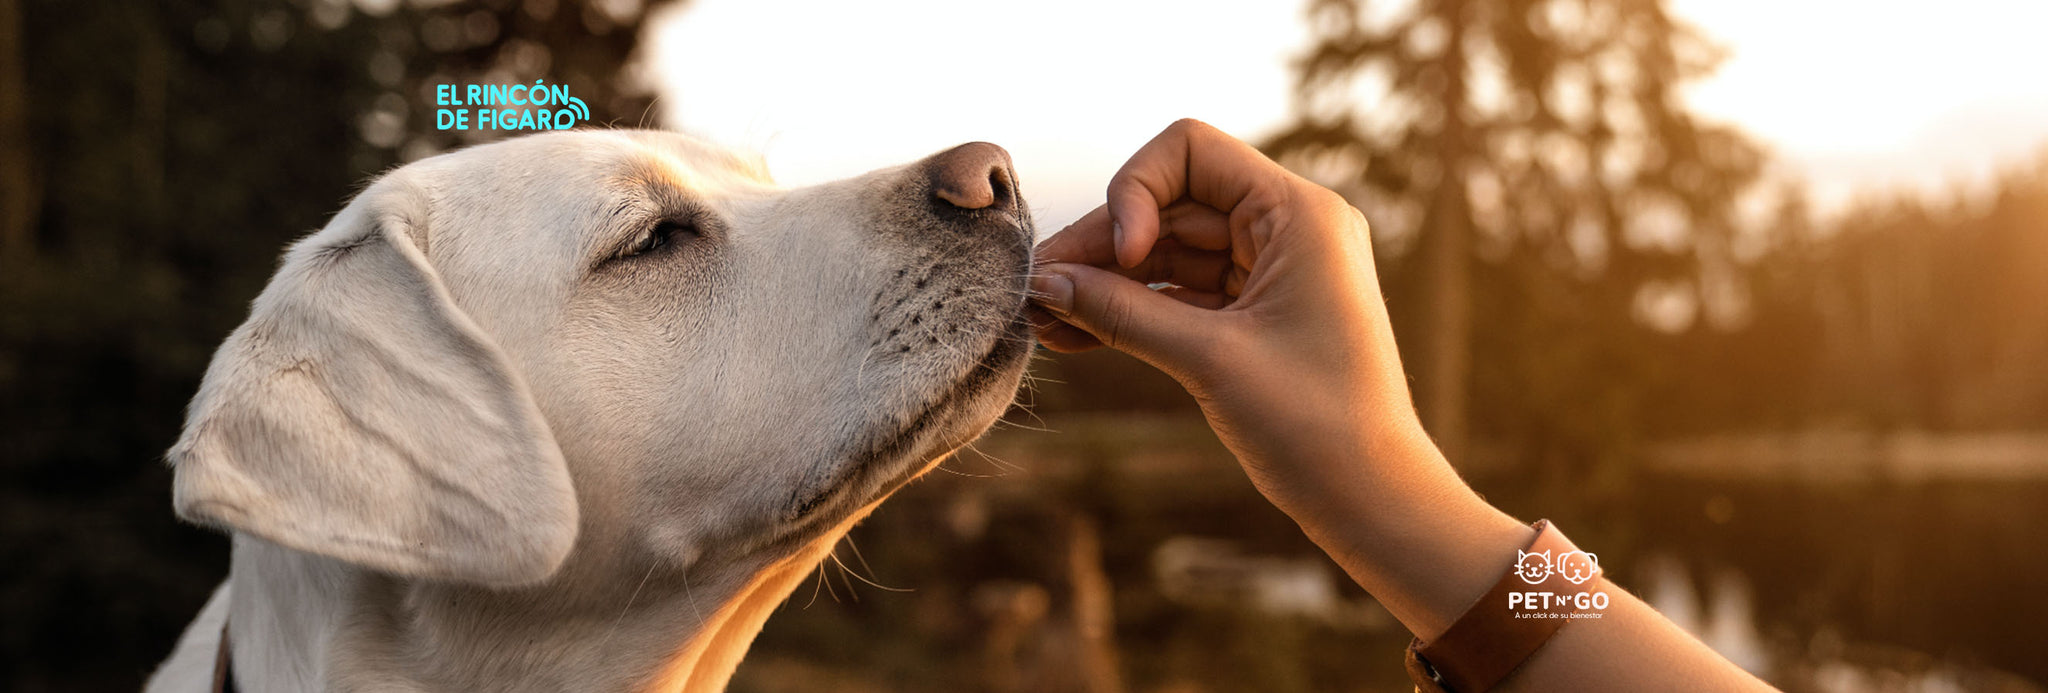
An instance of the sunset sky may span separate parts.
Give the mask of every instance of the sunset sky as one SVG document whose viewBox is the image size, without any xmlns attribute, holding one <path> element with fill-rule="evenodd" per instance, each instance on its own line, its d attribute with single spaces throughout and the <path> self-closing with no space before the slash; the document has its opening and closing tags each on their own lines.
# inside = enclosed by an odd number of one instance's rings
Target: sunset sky
<svg viewBox="0 0 2048 693">
<path fill-rule="evenodd" d="M 788 185 L 817 182 L 903 162 L 960 142 L 985 139 L 1009 148 L 1043 225 L 1056 228 L 1099 203 L 1102 184 L 1128 154 L 1173 118 L 1193 115 L 1246 138 L 1269 132 L 1286 117 L 1291 77 L 1288 62 L 1308 40 L 1298 2 L 1208 2 L 1189 0 L 1039 0 L 1027 3 L 962 3 L 937 0 L 798 2 L 787 0 L 694 0 L 656 28 L 652 57 L 670 125 L 765 153 L 776 176 Z M 1780 156 L 1784 174 L 1805 178 L 1825 206 L 1838 205 L 1858 191 L 1901 184 L 1939 191 L 1954 181 L 1975 181 L 2048 145 L 2048 82 L 2036 70 L 2048 62 L 2048 43 L 2034 36 L 2048 23 L 2048 3 L 1952 0 L 1939 5 L 1865 0 L 1675 0 L 1672 9 L 1732 51 L 1720 72 L 1687 92 L 1697 112 L 1750 130 Z"/>
</svg>

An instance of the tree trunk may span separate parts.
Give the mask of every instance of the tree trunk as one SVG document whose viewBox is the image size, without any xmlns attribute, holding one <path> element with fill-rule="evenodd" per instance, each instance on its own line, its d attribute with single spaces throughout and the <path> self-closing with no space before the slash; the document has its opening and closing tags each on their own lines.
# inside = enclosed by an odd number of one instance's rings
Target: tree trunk
<svg viewBox="0 0 2048 693">
<path fill-rule="evenodd" d="M 1466 63 L 1463 44 L 1464 2 L 1455 0 L 1441 4 L 1440 17 L 1447 28 L 1446 46 L 1441 60 L 1443 121 L 1437 142 L 1441 174 L 1424 221 L 1421 243 L 1423 324 L 1419 402 L 1423 424 L 1453 465 L 1463 465 L 1467 434 L 1467 400 L 1471 354 L 1471 294 L 1472 234 L 1463 173 L 1469 134 L 1466 125 Z"/>
<path fill-rule="evenodd" d="M 1073 594 L 1073 618 L 1077 627 L 1084 690 L 1090 693 L 1121 693 L 1123 688 L 1114 636 L 1114 602 L 1111 584 L 1102 564 L 1100 539 L 1094 519 L 1085 512 L 1073 511 L 1067 519 L 1067 545 L 1069 578 Z"/>
<path fill-rule="evenodd" d="M 21 8 L 18 0 L 0 0 L 0 267 L 15 268 L 27 263 L 33 252 L 33 233 L 40 195 L 34 180 L 31 149 L 28 133 L 27 98 Z"/>
</svg>

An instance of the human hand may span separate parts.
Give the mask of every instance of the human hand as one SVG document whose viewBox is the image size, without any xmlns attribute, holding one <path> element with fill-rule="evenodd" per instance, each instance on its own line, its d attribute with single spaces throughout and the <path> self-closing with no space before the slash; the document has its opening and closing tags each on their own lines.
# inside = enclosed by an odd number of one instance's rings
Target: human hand
<svg viewBox="0 0 2048 693">
<path fill-rule="evenodd" d="M 1058 319 L 1038 321 L 1039 340 L 1056 351 L 1078 351 L 1106 345 L 1132 354 L 1176 378 L 1197 399 L 1213 430 L 1238 459 L 1259 491 L 1294 519 L 1356 578 L 1420 633 L 1446 624 L 1499 573 L 1498 564 L 1532 534 L 1526 527 L 1491 508 L 1464 486 L 1424 433 L 1414 410 L 1376 274 L 1368 226 L 1361 213 L 1334 192 L 1294 175 L 1241 141 L 1196 120 L 1176 122 L 1138 151 L 1108 184 L 1107 203 L 1041 244 L 1033 287 L 1037 304 Z M 1455 527 L 1464 534 L 1446 537 L 1441 526 Z M 1155 292 L 1147 283 L 1173 284 Z"/>
<path fill-rule="evenodd" d="M 1106 344 L 1137 356 L 1174 377 L 1193 394 L 1224 443 L 1242 460 L 1257 487 L 1284 510 L 1312 512 L 1327 500 L 1315 496 L 1356 472 L 1364 458 L 1392 456 L 1398 448 L 1427 443 L 1415 414 L 1376 277 L 1367 221 L 1339 195 L 1292 174 L 1247 145 L 1197 120 L 1174 123 L 1130 158 L 1108 185 L 1108 202 L 1047 240 L 1038 250 L 1039 272 L 1033 284 L 1040 305 L 1059 319 L 1040 322 L 1040 341 L 1056 351 L 1080 351 Z M 1175 286 L 1154 292 L 1146 283 L 1169 283 Z"/>
<path fill-rule="evenodd" d="M 1424 642 L 1434 640 L 1504 574 L 1517 549 L 1528 546 L 1535 531 L 1492 507 L 1465 486 L 1425 435 L 1412 406 L 1378 282 L 1365 218 L 1338 195 L 1288 172 L 1247 145 L 1203 123 L 1185 119 L 1168 128 L 1136 153 L 1109 183 L 1107 203 L 1040 245 L 1033 299 L 1057 320 L 1040 316 L 1038 338 L 1055 351 L 1078 351 L 1105 345 L 1130 353 L 1173 376 L 1196 397 L 1211 426 L 1239 460 L 1260 492 L 1297 521 L 1314 541 Z M 1563 629 L 1497 690 L 1771 690 L 1623 591 L 1614 588 L 1614 604 L 1599 620 Z M 1148 282 L 1175 285 L 1155 292 Z"/>
</svg>

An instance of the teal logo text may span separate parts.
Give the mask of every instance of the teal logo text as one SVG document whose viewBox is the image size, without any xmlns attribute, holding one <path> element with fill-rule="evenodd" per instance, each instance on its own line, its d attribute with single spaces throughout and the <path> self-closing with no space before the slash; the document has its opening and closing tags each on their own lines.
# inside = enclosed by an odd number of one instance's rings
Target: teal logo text
<svg viewBox="0 0 2048 693">
<path fill-rule="evenodd" d="M 537 79 L 532 85 L 521 84 L 503 85 L 496 84 L 436 85 L 436 125 L 439 130 L 564 130 L 590 118 L 590 111 L 581 99 L 569 95 L 568 85 L 548 85 Z"/>
</svg>

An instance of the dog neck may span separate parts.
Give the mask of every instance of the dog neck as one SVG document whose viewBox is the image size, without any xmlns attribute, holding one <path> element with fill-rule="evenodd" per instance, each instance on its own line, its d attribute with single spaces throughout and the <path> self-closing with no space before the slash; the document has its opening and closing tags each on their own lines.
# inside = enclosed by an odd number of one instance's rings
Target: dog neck
<svg viewBox="0 0 2048 693">
<path fill-rule="evenodd" d="M 561 576 L 533 588 L 500 590 L 399 579 L 241 535 L 236 540 L 230 604 L 235 675 L 245 690 L 406 691 L 494 690 L 501 691 L 615 690 L 672 693 L 722 690 L 767 619 L 857 520 L 858 515 L 788 557 L 759 565 L 712 567 L 702 561 L 678 571 L 648 564 L 635 570 L 619 561 L 572 561 Z"/>
</svg>

